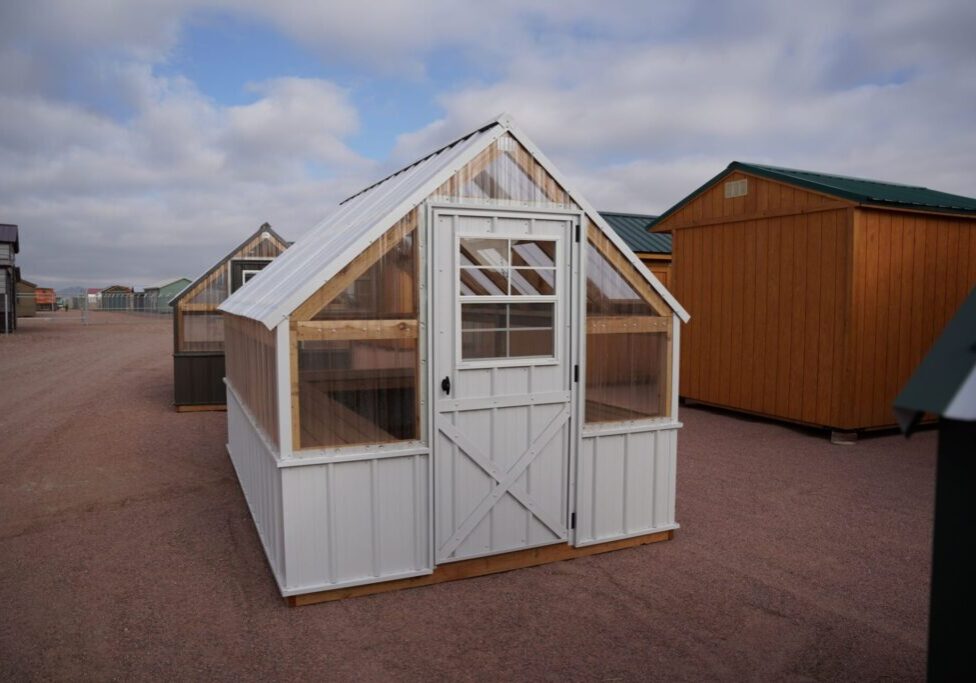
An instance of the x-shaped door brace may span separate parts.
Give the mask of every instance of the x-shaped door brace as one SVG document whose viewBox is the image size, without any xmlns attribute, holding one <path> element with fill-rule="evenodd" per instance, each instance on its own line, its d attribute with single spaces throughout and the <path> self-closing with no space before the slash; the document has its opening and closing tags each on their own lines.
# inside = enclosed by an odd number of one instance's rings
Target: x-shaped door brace
<svg viewBox="0 0 976 683">
<path fill-rule="evenodd" d="M 440 557 L 446 558 L 450 556 L 475 528 L 494 505 L 507 493 L 511 495 L 556 535 L 561 538 L 566 535 L 566 528 L 557 521 L 553 519 L 535 503 L 531 496 L 521 488 L 512 488 L 516 481 L 540 452 L 563 426 L 570 416 L 570 408 L 567 404 L 560 412 L 556 414 L 543 431 L 533 440 L 525 451 L 507 471 L 503 472 L 474 444 L 453 425 L 443 420 L 438 420 L 438 430 L 442 432 L 467 454 L 469 458 L 497 482 L 492 490 L 469 514 L 451 537 L 439 551 Z"/>
</svg>

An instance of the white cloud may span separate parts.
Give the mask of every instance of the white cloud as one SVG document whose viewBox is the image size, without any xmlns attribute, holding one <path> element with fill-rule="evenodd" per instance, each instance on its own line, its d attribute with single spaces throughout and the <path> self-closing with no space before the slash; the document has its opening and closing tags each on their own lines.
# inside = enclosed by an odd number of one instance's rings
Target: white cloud
<svg viewBox="0 0 976 683">
<path fill-rule="evenodd" d="M 124 277 L 137 286 L 172 274 L 175 267 L 192 276 L 265 219 L 293 238 L 325 214 L 336 201 L 396 164 L 411 160 L 506 109 L 583 192 L 601 209 L 661 212 L 736 158 L 882 178 L 968 194 L 976 193 L 976 130 L 971 102 L 976 101 L 976 4 L 960 0 L 798 4 L 756 0 L 735 3 L 506 0 L 480 4 L 453 0 L 309 3 L 298 0 L 179 0 L 109 1 L 40 0 L 0 5 L 0 220 L 20 222 L 25 229 L 23 261 L 37 278 L 90 285 Z M 250 85 L 255 102 L 225 107 L 182 76 L 161 77 L 158 70 L 179 47 L 182 25 L 201 14 L 222 12 L 271 26 L 328 62 L 357 70 L 348 84 L 284 75 Z M 380 75 L 436 89 L 440 118 L 399 137 L 391 160 L 365 160 L 351 146 L 364 118 L 354 105 L 356 84 Z M 454 73 L 453 86 L 430 83 L 431 73 Z"/>
</svg>

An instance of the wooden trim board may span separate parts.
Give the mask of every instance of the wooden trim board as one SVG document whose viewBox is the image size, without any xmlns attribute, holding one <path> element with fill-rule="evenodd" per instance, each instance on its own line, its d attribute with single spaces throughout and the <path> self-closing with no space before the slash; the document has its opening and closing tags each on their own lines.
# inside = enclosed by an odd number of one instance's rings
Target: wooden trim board
<svg viewBox="0 0 976 683">
<path fill-rule="evenodd" d="M 294 607 L 394 591 L 402 589 L 426 586 L 451 581 L 482 576 L 629 548 L 673 539 L 674 530 L 668 530 L 649 534 L 581 547 L 573 547 L 567 543 L 552 545 L 444 564 L 436 567 L 432 574 L 402 579 L 285 597 L 287 604 Z"/>
<path fill-rule="evenodd" d="M 175 405 L 175 410 L 180 413 L 191 412 L 222 411 L 226 411 L 226 404 L 200 404 L 196 405 Z"/>
</svg>

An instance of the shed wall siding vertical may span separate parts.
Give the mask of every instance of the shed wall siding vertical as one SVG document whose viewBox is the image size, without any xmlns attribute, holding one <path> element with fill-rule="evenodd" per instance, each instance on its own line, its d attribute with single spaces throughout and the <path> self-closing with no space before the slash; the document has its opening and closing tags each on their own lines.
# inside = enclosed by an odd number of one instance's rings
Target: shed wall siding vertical
<svg viewBox="0 0 976 683">
<path fill-rule="evenodd" d="M 576 545 L 580 546 L 675 528 L 675 502 L 677 429 L 669 428 L 650 431 L 583 436 L 580 449 L 578 484 L 581 488 L 578 499 Z"/>
<path fill-rule="evenodd" d="M 281 476 L 274 456 L 268 444 L 254 425 L 253 419 L 248 413 L 232 388 L 227 388 L 228 441 L 227 448 L 261 541 L 279 586 L 284 586 L 284 538 Z"/>
<path fill-rule="evenodd" d="M 851 365 L 853 388 L 850 404 L 850 427 L 879 427 L 895 424 L 891 406 L 895 397 L 976 282 L 976 221 L 932 214 L 856 209 L 854 221 L 854 273 L 851 318 L 852 361 Z"/>
<path fill-rule="evenodd" d="M 428 506 L 429 484 L 429 454 L 411 454 L 282 467 L 284 499 L 286 564 L 287 573 L 284 595 L 396 579 L 432 571 Z"/>
<path fill-rule="evenodd" d="M 849 273 L 847 212 L 843 209 L 674 230 L 674 292 L 693 316 L 682 334 L 681 395 L 688 398 L 757 413 L 818 425 L 832 425 L 838 418 L 843 379 L 844 312 Z"/>
</svg>

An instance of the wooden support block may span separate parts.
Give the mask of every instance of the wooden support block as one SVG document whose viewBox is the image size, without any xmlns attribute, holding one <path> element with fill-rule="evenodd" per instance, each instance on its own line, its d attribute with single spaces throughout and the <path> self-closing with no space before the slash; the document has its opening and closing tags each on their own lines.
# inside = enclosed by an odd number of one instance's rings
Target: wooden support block
<svg viewBox="0 0 976 683">
<path fill-rule="evenodd" d="M 438 583 L 482 576 L 587 556 L 673 539 L 674 530 L 664 531 L 577 548 L 565 543 L 443 564 L 436 567 L 432 574 L 390 581 L 382 582 L 286 597 L 287 604 L 294 607 L 394 591 L 402 589 L 433 585 Z"/>
</svg>

